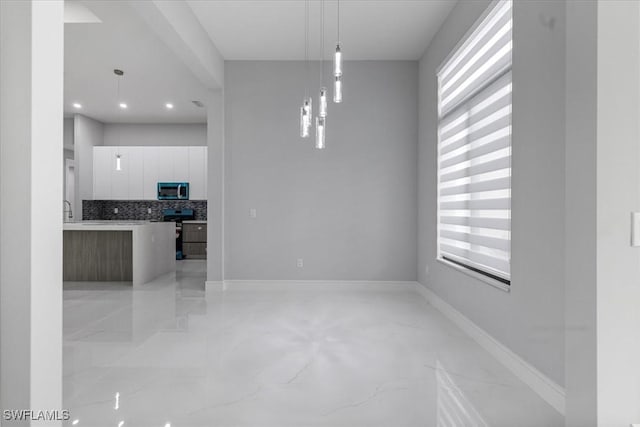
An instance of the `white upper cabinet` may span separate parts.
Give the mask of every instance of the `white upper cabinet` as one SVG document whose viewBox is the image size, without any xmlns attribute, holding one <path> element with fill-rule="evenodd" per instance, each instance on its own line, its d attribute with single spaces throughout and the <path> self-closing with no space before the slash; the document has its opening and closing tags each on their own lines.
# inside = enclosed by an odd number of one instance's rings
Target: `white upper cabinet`
<svg viewBox="0 0 640 427">
<path fill-rule="evenodd" d="M 115 167 L 111 167 L 111 199 L 118 200 L 124 200 L 129 199 L 129 172 L 132 166 L 130 160 L 128 147 L 110 147 L 112 150 L 112 157 L 117 163 L 117 159 L 120 158 L 120 168 Z"/>
<path fill-rule="evenodd" d="M 206 169 L 207 161 L 207 146 L 178 146 L 174 147 L 160 146 L 97 146 L 93 148 L 94 171 L 93 178 L 94 200 L 157 200 L 157 182 L 190 182 L 190 200 L 201 200 L 206 199 L 207 173 Z M 116 157 L 120 154 L 120 171 L 116 167 Z"/>
<path fill-rule="evenodd" d="M 194 146 L 192 147 L 188 147 L 188 162 L 190 190 L 190 199 L 197 200 L 202 200 L 206 199 L 206 191 L 207 177 L 206 173 L 207 155 L 207 147 L 203 147 Z"/>
<path fill-rule="evenodd" d="M 153 147 L 153 151 L 155 151 L 155 158 L 157 170 L 157 182 L 174 182 L 174 164 L 173 157 L 177 147 Z"/>
<path fill-rule="evenodd" d="M 131 200 L 140 200 L 145 199 L 144 192 L 144 154 L 143 147 L 127 147 L 128 149 L 129 166 L 128 197 Z"/>
<path fill-rule="evenodd" d="M 115 169 L 115 157 L 112 156 L 112 147 L 96 146 L 93 150 L 93 198 L 97 200 L 106 200 L 111 199 L 111 169 Z"/>
<path fill-rule="evenodd" d="M 170 147 L 172 155 L 171 155 L 173 162 L 173 182 L 189 182 L 189 147 Z"/>
<path fill-rule="evenodd" d="M 157 150 L 151 150 L 146 147 L 140 147 L 143 151 L 143 199 L 148 200 L 157 199 L 157 182 L 159 181 L 158 162 L 157 160 L 158 156 Z"/>
</svg>

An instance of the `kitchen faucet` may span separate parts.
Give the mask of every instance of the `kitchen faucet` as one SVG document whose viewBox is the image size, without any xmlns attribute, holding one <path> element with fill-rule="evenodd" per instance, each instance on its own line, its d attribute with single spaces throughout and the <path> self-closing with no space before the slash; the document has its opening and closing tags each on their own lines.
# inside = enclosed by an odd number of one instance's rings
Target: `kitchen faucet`
<svg viewBox="0 0 640 427">
<path fill-rule="evenodd" d="M 67 213 L 68 211 L 68 217 L 67 217 L 69 220 L 73 218 L 71 203 L 67 200 L 63 200 L 63 205 L 65 205 L 65 208 L 63 212 L 63 215 Z M 66 209 L 66 205 L 68 205 L 68 210 Z"/>
</svg>

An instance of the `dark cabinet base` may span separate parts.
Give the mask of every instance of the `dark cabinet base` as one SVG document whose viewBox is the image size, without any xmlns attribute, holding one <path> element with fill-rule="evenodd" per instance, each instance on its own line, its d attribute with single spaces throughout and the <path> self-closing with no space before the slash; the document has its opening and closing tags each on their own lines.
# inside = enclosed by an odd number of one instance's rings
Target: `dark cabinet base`
<svg viewBox="0 0 640 427">
<path fill-rule="evenodd" d="M 63 280 L 68 281 L 133 281 L 132 251 L 132 231 L 72 231 L 68 230 L 63 232 Z"/>
<path fill-rule="evenodd" d="M 187 258 L 195 259 L 202 259 L 206 258 L 206 243 L 196 242 L 197 243 L 191 242 L 183 242 L 183 252 Z"/>
<path fill-rule="evenodd" d="M 204 223 L 183 223 L 182 248 L 184 256 L 188 259 L 205 259 L 207 256 L 206 250 L 207 242 L 207 225 Z"/>
</svg>

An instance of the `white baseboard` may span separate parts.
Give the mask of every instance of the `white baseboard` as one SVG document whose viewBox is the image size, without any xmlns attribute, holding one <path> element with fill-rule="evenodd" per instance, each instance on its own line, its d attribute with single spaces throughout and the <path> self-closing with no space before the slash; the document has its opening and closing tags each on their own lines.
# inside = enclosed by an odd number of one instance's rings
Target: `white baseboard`
<svg viewBox="0 0 640 427">
<path fill-rule="evenodd" d="M 361 291 L 410 291 L 415 289 L 415 282 L 407 281 L 347 281 L 325 280 L 225 280 L 222 284 L 221 290 L 233 290 L 240 291 L 263 290 L 267 291 L 280 290 L 288 290 L 294 288 L 298 290 L 326 290 L 334 287 L 338 287 L 342 290 Z"/>
<path fill-rule="evenodd" d="M 205 284 L 205 290 L 208 291 L 220 291 L 224 290 L 224 282 L 220 281 L 206 281 Z"/>
<path fill-rule="evenodd" d="M 421 295 L 433 306 L 476 341 L 480 345 L 491 354 L 521 380 L 537 393 L 540 397 L 562 414 L 565 414 L 565 389 L 556 383 L 494 338 L 438 296 L 432 291 L 419 283 L 415 283 L 415 289 Z"/>
</svg>

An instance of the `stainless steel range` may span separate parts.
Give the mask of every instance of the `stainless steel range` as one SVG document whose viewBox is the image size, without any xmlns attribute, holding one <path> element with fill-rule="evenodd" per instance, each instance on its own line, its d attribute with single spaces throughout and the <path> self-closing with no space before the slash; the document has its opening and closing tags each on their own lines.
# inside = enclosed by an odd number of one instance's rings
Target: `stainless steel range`
<svg viewBox="0 0 640 427">
<path fill-rule="evenodd" d="M 196 217 L 193 209 L 162 209 L 162 221 L 167 222 L 175 222 L 176 226 L 176 259 L 179 260 L 183 259 L 182 238 L 182 221 L 187 220 L 192 220 Z"/>
</svg>

